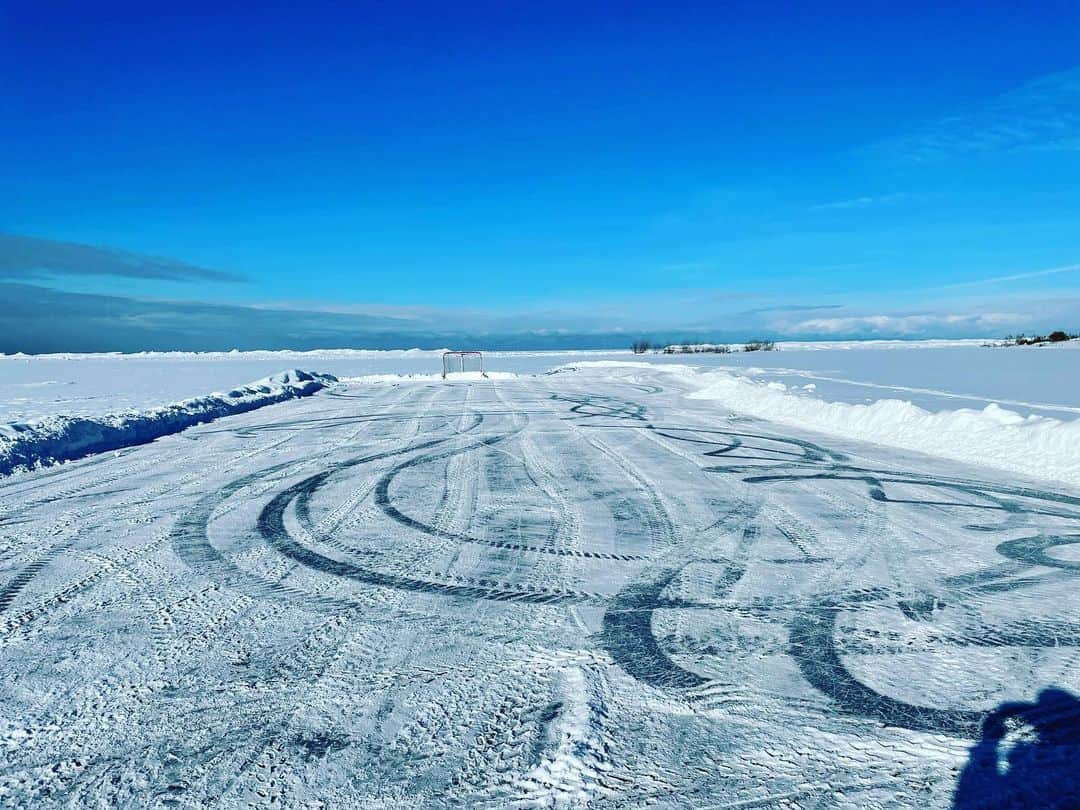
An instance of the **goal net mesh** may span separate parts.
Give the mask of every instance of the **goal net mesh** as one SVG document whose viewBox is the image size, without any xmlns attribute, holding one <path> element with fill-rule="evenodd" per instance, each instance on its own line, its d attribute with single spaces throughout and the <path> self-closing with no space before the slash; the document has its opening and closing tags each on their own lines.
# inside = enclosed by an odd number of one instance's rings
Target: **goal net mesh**
<svg viewBox="0 0 1080 810">
<path fill-rule="evenodd" d="M 442 374 L 444 378 L 457 374 L 470 373 L 484 373 L 482 353 L 477 351 L 449 351 L 442 354 Z"/>
</svg>

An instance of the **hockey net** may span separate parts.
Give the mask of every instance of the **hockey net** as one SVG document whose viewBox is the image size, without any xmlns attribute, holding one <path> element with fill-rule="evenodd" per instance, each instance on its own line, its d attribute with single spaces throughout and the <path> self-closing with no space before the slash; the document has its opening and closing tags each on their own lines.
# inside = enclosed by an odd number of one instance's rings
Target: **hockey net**
<svg viewBox="0 0 1080 810">
<path fill-rule="evenodd" d="M 450 375 L 475 374 L 484 376 L 483 354 L 479 351 L 447 351 L 442 354 L 442 377 L 446 380 Z"/>
</svg>

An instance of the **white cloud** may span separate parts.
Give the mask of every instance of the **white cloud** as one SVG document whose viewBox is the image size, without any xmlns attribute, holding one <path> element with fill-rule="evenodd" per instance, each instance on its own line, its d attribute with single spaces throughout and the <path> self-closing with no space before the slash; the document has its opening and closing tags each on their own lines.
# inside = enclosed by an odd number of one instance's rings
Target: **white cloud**
<svg viewBox="0 0 1080 810">
<path fill-rule="evenodd" d="M 989 331 L 995 333 L 1005 327 L 1030 322 L 1030 316 L 1014 313 L 977 313 L 973 314 L 880 314 L 808 319 L 782 327 L 786 333 L 795 334 L 848 335 L 856 334 L 879 335 L 883 334 L 908 336 L 930 333 L 948 333 L 963 332 L 972 336 Z"/>
<path fill-rule="evenodd" d="M 918 162 L 928 162 L 965 154 L 1012 151 L 1041 152 L 1080 152 L 1080 67 L 1064 71 L 1044 76 L 962 111 L 931 123 L 920 131 L 884 142 L 878 147 Z"/>
</svg>

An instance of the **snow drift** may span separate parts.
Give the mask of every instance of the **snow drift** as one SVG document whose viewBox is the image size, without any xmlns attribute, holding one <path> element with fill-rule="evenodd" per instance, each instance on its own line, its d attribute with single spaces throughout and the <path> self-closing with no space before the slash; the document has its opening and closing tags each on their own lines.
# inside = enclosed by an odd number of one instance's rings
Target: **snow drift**
<svg viewBox="0 0 1080 810">
<path fill-rule="evenodd" d="M 91 417 L 54 416 L 30 423 L 0 424 L 0 475 L 76 459 L 95 453 L 142 444 L 224 416 L 242 413 L 286 400 L 312 395 L 337 379 L 331 375 L 294 370 L 282 372 L 229 391 L 190 399 L 142 412 L 130 412 Z"/>
<path fill-rule="evenodd" d="M 691 366 L 597 361 L 562 368 L 639 368 L 670 373 L 688 384 L 691 398 L 715 401 L 730 409 L 788 425 L 1008 471 L 1042 479 L 1054 479 L 1080 487 L 1080 420 L 1066 421 L 1044 416 L 1024 415 L 992 403 L 981 409 L 960 409 L 931 412 L 902 399 L 881 399 L 868 404 L 830 402 L 812 395 L 812 390 L 793 388 L 778 382 L 761 382 L 724 371 L 701 371 Z"/>
</svg>

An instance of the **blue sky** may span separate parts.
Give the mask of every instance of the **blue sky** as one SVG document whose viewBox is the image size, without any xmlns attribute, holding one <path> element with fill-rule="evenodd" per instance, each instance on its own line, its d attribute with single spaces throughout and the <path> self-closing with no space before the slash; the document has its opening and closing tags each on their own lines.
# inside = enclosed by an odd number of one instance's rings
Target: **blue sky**
<svg viewBox="0 0 1080 810">
<path fill-rule="evenodd" d="M 485 330 L 757 332 L 778 336 L 984 334 L 1080 326 L 1080 139 L 1080 7 L 1076 3 L 836 4 L 584 4 L 270 4 L 256 12 L 194 2 L 163 11 L 152 4 L 0 2 L 0 283 L 80 294 L 132 299 L 400 317 L 409 322 Z"/>
</svg>

